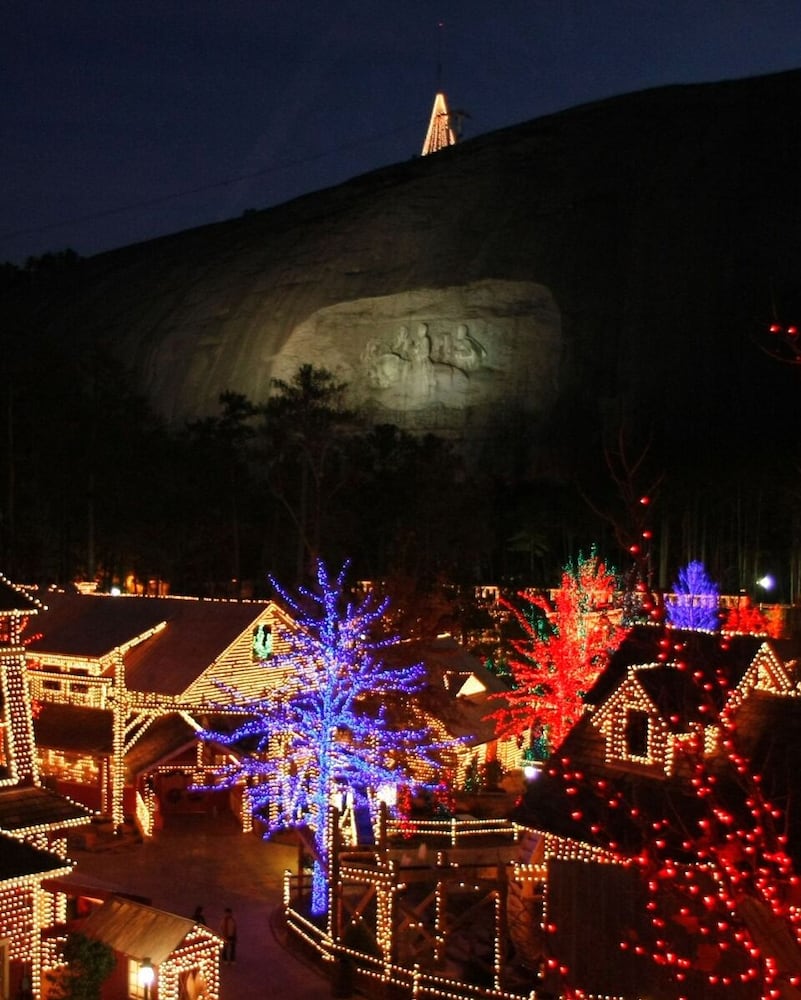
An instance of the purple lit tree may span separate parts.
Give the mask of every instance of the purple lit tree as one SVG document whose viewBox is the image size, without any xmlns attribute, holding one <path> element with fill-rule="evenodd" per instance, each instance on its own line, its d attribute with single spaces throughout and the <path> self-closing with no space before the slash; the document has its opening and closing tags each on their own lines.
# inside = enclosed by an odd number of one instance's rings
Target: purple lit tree
<svg viewBox="0 0 801 1000">
<path fill-rule="evenodd" d="M 427 725 L 403 729 L 387 702 L 406 702 L 405 718 L 411 717 L 407 696 L 422 685 L 424 666 L 387 666 L 381 658 L 382 651 L 398 642 L 398 637 L 380 634 L 389 600 L 378 601 L 370 593 L 353 603 L 344 586 L 347 563 L 335 577 L 318 561 L 316 590 L 301 588 L 295 598 L 272 582 L 295 618 L 297 627 L 278 635 L 273 647 L 278 651 L 264 665 L 291 678 L 287 684 L 269 687 L 258 700 L 245 698 L 231 688 L 224 688 L 247 720 L 230 733 L 203 731 L 201 738 L 225 745 L 250 748 L 240 758 L 229 763 L 220 776 L 225 787 L 245 781 L 255 810 L 267 820 L 267 836 L 280 829 L 307 826 L 313 831 L 315 851 L 312 891 L 312 913 L 325 915 L 329 906 L 328 866 L 331 837 L 332 801 L 347 790 L 356 797 L 385 783 L 397 784 L 405 779 L 407 767 L 416 763 L 439 768 L 438 752 L 447 748 L 449 741 L 437 742 Z"/>
<path fill-rule="evenodd" d="M 668 622 L 675 628 L 698 629 L 715 631 L 720 627 L 719 606 L 719 587 L 709 577 L 703 564 L 699 561 L 693 561 L 679 571 L 679 579 L 674 585 L 674 595 L 666 597 L 666 610 Z"/>
</svg>

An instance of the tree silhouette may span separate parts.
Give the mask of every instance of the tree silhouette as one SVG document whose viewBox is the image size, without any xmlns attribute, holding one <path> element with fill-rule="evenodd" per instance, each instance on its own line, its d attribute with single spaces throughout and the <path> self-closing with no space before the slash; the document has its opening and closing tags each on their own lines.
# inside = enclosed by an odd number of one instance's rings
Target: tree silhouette
<svg viewBox="0 0 801 1000">
<path fill-rule="evenodd" d="M 286 511 L 297 536 L 296 579 L 299 583 L 309 576 L 308 570 L 319 557 L 326 506 L 347 481 L 342 460 L 345 437 L 342 432 L 353 426 L 354 414 L 343 405 L 347 384 L 337 381 L 332 371 L 303 363 L 289 381 L 272 379 L 273 394 L 263 406 L 264 422 L 262 431 L 268 488 Z"/>
</svg>

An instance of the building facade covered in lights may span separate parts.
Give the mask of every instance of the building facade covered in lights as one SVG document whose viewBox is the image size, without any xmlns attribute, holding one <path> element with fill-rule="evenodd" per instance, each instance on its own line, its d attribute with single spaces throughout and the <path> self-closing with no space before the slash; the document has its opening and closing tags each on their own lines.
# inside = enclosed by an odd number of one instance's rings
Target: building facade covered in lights
<svg viewBox="0 0 801 1000">
<path fill-rule="evenodd" d="M 27 686 L 23 633 L 43 608 L 36 598 L 0 576 L 0 997 L 17 997 L 28 991 L 30 996 L 39 997 L 47 957 L 43 949 L 43 934 L 65 917 L 66 895 L 45 888 L 45 881 L 70 873 L 73 864 L 66 858 L 66 838 L 70 831 L 90 823 L 91 811 L 41 785 L 33 734 L 33 714 Z"/>
<path fill-rule="evenodd" d="M 26 642 L 39 640 L 33 625 L 46 606 L 28 592 L 0 576 L 0 838 L 0 997 L 36 1000 L 49 996 L 63 966 L 60 948 L 70 931 L 77 930 L 109 945 L 117 955 L 116 976 L 103 985 L 104 1000 L 120 996 L 149 996 L 154 1000 L 218 1000 L 221 939 L 209 929 L 183 917 L 154 909 L 136 901 L 112 896 L 93 905 L 88 917 L 76 919 L 73 864 L 67 857 L 67 837 L 77 835 L 92 822 L 92 810 L 46 786 L 40 778 L 33 717 L 41 706 L 30 699 L 26 660 Z M 141 970 L 153 973 L 148 995 L 141 992 Z"/>
<path fill-rule="evenodd" d="M 261 666 L 270 659 L 272 629 L 292 623 L 274 603 L 68 593 L 47 594 L 47 609 L 42 613 L 41 632 L 26 647 L 30 692 L 37 709 L 35 723 L 41 770 L 56 787 L 111 819 L 116 828 L 132 817 L 148 835 L 168 810 L 190 807 L 188 790 L 201 767 L 207 766 L 195 735 L 230 697 L 225 686 L 255 698 L 267 684 L 281 685 L 286 678 Z"/>
<path fill-rule="evenodd" d="M 801 863 L 801 827 L 797 807 L 801 794 L 801 672 L 786 643 L 763 636 L 661 627 L 635 626 L 586 697 L 586 711 L 529 786 L 514 818 L 532 831 L 530 862 L 516 865 L 510 901 L 510 932 L 517 948 L 542 968 L 544 984 L 558 995 L 569 988 L 591 997 L 726 998 L 795 997 L 801 980 L 798 911 L 801 899 L 795 874 Z"/>
<path fill-rule="evenodd" d="M 39 768 L 54 788 L 107 817 L 118 827 L 133 818 L 143 834 L 150 835 L 175 812 L 231 809 L 247 830 L 252 824 L 241 788 L 201 793 L 195 786 L 212 782 L 217 761 L 214 748 L 196 739 L 201 728 L 224 728 L 242 717 L 223 711 L 233 690 L 246 697 L 256 698 L 269 686 L 286 686 L 288 668 L 270 669 L 271 656 L 281 650 L 280 634 L 295 625 L 284 609 L 272 602 L 211 601 L 170 597 L 131 597 L 94 594 L 48 594 L 40 631 L 26 646 L 29 685 L 34 706 Z M 497 692 L 500 681 L 450 637 L 441 637 L 428 643 L 400 644 L 397 653 L 426 663 L 427 681 L 414 705 L 443 736 L 459 737 L 455 766 L 450 768 L 455 788 L 463 782 L 467 769 L 498 760 L 506 770 L 517 766 L 520 751 L 515 741 L 497 741 L 493 725 L 485 720 L 487 694 Z"/>
</svg>

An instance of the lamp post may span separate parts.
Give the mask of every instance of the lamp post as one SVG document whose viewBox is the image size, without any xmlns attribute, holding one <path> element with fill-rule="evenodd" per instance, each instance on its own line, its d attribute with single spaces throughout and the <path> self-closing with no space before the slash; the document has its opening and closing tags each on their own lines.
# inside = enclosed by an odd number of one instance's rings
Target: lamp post
<svg viewBox="0 0 801 1000">
<path fill-rule="evenodd" d="M 144 1000 L 148 1000 L 149 996 L 150 987 L 154 981 L 155 977 L 155 971 L 149 958 L 144 958 L 140 964 L 138 972 L 138 979 L 139 985 L 143 987 L 143 991 Z"/>
</svg>

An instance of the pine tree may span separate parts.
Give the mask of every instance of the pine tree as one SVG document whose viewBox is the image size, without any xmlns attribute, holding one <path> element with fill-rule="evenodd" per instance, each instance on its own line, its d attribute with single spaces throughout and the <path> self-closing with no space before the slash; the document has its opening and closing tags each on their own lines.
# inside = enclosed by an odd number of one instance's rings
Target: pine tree
<svg viewBox="0 0 801 1000">
<path fill-rule="evenodd" d="M 674 594 L 666 598 L 666 609 L 668 622 L 675 628 L 698 629 L 714 631 L 720 627 L 719 609 L 719 586 L 710 579 L 702 562 L 693 561 L 679 571 L 678 581 L 674 585 Z"/>
</svg>

